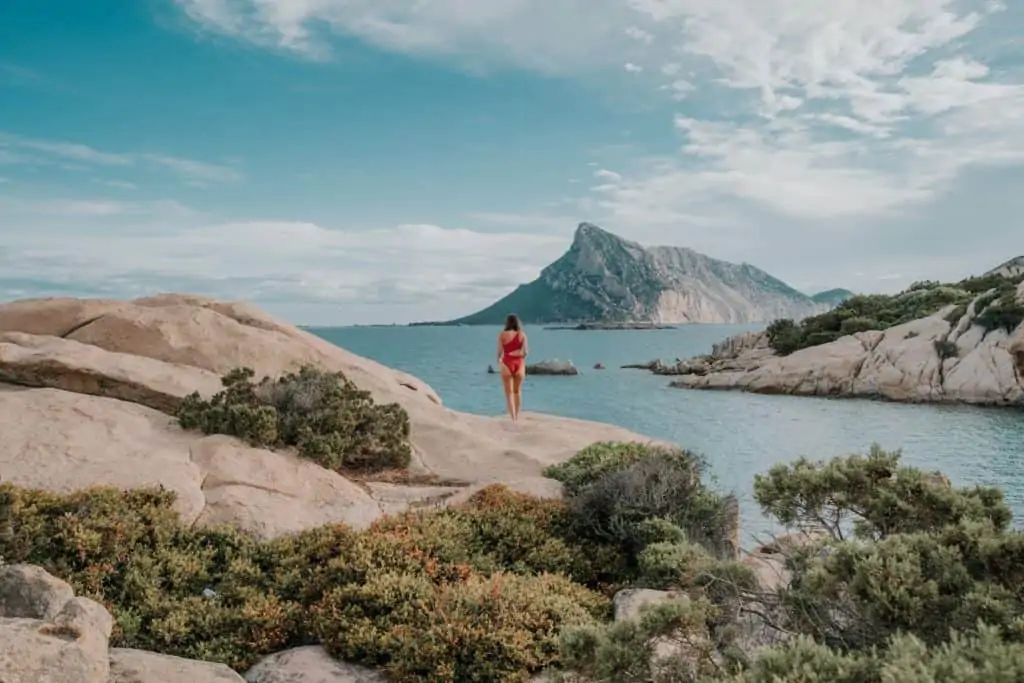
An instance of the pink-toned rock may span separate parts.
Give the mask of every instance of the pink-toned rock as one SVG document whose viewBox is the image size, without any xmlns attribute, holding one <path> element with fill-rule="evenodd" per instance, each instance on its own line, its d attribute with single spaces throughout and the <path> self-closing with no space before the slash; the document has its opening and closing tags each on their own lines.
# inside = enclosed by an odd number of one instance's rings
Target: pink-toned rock
<svg viewBox="0 0 1024 683">
<path fill-rule="evenodd" d="M 984 405 L 1021 405 L 1024 401 L 1024 324 L 1010 334 L 1000 329 L 988 331 L 976 322 L 976 298 L 958 320 L 946 320 L 956 306 L 949 305 L 935 314 L 881 331 L 862 332 L 779 357 L 768 348 L 764 333 L 745 333 L 714 345 L 715 358 L 703 375 L 683 375 L 671 383 L 673 387 L 700 389 L 736 389 L 754 392 L 798 395 L 876 398 L 904 402 L 957 402 Z M 1018 288 L 1018 297 L 1024 301 L 1024 282 Z"/>
<path fill-rule="evenodd" d="M 351 353 L 245 304 L 179 294 L 162 294 L 129 302 L 46 298 L 0 305 L 0 374 L 1 381 L 46 388 L 24 390 L 0 384 L 0 478 L 22 485 L 63 491 L 95 485 L 132 487 L 163 485 L 178 493 L 178 509 L 188 523 L 232 523 L 267 537 L 333 521 L 362 526 L 385 510 L 397 511 L 404 497 L 413 503 L 417 492 L 404 496 L 391 491 L 377 504 L 367 490 L 290 454 L 248 448 L 235 440 L 183 432 L 172 418 L 151 408 L 172 412 L 182 396 L 195 391 L 208 395 L 219 389 L 219 376 L 238 367 L 252 367 L 259 377 L 280 375 L 310 364 L 342 373 L 381 402 L 397 402 L 407 410 L 411 421 L 412 474 L 475 483 L 541 481 L 543 467 L 564 460 L 594 441 L 647 441 L 643 437 L 611 425 L 526 413 L 516 426 L 503 417 L 492 418 L 456 412 L 443 407 L 435 392 L 420 380 Z"/>
<path fill-rule="evenodd" d="M 106 351 L 98 347 L 59 337 L 7 332 L 0 334 L 0 381 L 30 387 L 49 387 L 77 393 L 117 398 L 170 413 L 175 411 L 183 398 L 195 390 L 207 398 L 222 388 L 219 375 L 193 366 L 168 363 L 141 356 Z"/>
</svg>

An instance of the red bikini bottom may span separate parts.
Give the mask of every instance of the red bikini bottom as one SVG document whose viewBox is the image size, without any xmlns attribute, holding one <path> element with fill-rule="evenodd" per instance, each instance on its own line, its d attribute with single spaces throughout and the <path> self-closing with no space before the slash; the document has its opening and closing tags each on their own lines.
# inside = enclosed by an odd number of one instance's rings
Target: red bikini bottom
<svg viewBox="0 0 1024 683">
<path fill-rule="evenodd" d="M 515 375 L 520 373 L 524 366 L 524 358 L 520 357 L 505 355 L 502 359 L 503 364 L 508 368 L 510 374 Z"/>
</svg>

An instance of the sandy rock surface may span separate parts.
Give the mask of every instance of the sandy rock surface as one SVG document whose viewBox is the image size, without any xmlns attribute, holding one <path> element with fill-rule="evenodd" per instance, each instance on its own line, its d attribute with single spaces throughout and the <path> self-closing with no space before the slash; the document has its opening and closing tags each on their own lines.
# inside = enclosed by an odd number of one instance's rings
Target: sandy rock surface
<svg viewBox="0 0 1024 683">
<path fill-rule="evenodd" d="M 224 665 L 194 661 L 142 651 L 108 648 L 114 620 L 103 606 L 89 599 L 75 596 L 69 585 L 38 567 L 29 565 L 0 565 L 0 680 L 4 683 L 244 683 L 244 679 Z"/>
<path fill-rule="evenodd" d="M 565 460 L 585 445 L 602 440 L 647 441 L 644 437 L 609 425 L 528 413 L 514 426 L 507 418 L 471 415 L 446 409 L 432 388 L 415 378 L 349 352 L 248 305 L 187 295 L 166 294 L 132 301 L 113 301 L 64 298 L 26 300 L 0 305 L 0 480 L 59 492 L 104 484 L 125 488 L 162 485 L 178 493 L 178 509 L 188 523 L 233 524 L 268 538 L 325 523 L 342 522 L 361 528 L 379 517 L 459 490 L 430 491 L 435 484 L 478 485 L 499 482 L 543 482 L 530 486 L 541 491 L 552 488 L 540 475 L 545 466 Z M 381 402 L 399 402 L 411 415 L 412 474 L 426 485 L 378 487 L 350 481 L 293 455 L 248 447 L 234 438 L 183 432 L 171 415 L 183 397 L 194 391 L 206 396 L 220 390 L 220 376 L 240 366 L 252 367 L 259 378 L 294 371 L 308 363 L 342 373 Z"/>
</svg>

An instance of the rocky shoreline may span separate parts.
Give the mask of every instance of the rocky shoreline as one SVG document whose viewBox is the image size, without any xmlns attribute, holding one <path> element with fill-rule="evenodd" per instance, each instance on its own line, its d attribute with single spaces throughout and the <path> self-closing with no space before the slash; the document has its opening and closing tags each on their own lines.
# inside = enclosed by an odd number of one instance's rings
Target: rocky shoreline
<svg viewBox="0 0 1024 683">
<path fill-rule="evenodd" d="M 985 406 L 1024 406 L 1024 323 L 1009 333 L 1001 329 L 988 331 L 976 322 L 976 303 L 986 295 L 979 295 L 958 318 L 955 306 L 949 305 L 931 315 L 880 331 L 865 331 L 780 356 L 770 346 L 767 332 L 750 332 L 735 336 L 714 345 L 711 353 L 668 364 L 658 361 L 624 367 L 644 368 L 656 374 L 677 377 L 669 384 L 674 388 L 736 390 L 767 394 L 878 399 L 911 403 L 958 403 Z M 1024 282 L 1017 286 L 1018 299 L 1024 302 Z"/>
<path fill-rule="evenodd" d="M 742 549 L 738 500 L 705 486 L 700 456 L 608 425 L 532 414 L 518 424 L 451 411 L 425 383 L 334 346 L 248 306 L 180 294 L 127 301 L 48 299 L 0 304 L 0 680 L 9 683 L 366 683 L 469 680 L 491 683 L 573 680 L 749 683 L 767 678 L 723 671 L 726 656 L 757 669 L 763 649 L 774 678 L 836 670 L 834 659 L 793 657 L 785 644 L 794 633 L 775 624 L 795 622 L 777 594 L 800 571 L 794 550 L 812 543 L 845 544 L 824 521 L 859 514 L 880 541 L 856 542 L 866 568 L 898 566 L 884 553 L 899 552 L 902 563 L 925 531 L 934 542 L 965 521 L 978 538 L 955 546 L 991 552 L 943 572 L 968 577 L 967 566 L 993 568 L 971 595 L 958 583 L 902 620 L 913 626 L 920 610 L 953 624 L 947 605 L 1003 597 L 991 614 L 1013 619 L 1018 577 L 1002 561 L 1021 545 L 1015 531 L 1001 531 L 1009 517 L 997 492 L 953 489 L 943 477 L 899 466 L 899 453 L 873 452 L 827 463 L 775 467 L 755 490 L 761 508 L 798 533 Z M 717 344 L 714 359 L 686 366 L 686 377 L 712 376 L 716 363 L 749 363 L 766 350 L 755 334 Z M 821 615 L 852 613 L 844 591 L 827 586 L 804 596 L 801 604 L 824 604 Z M 359 471 L 325 457 L 339 450 L 377 462 Z M 843 666 L 881 666 L 870 641 Z M 927 599 L 919 571 L 894 579 Z M 894 621 L 885 614 L 857 633 L 881 632 Z M 844 582 L 843 566 L 822 565 L 831 582 Z M 884 535 L 913 534 L 914 543 L 886 544 Z M 278 439 L 289 424 L 308 441 Z M 830 561 L 824 547 L 799 561 Z M 893 499 L 912 507 L 903 515 L 890 515 Z"/>
</svg>

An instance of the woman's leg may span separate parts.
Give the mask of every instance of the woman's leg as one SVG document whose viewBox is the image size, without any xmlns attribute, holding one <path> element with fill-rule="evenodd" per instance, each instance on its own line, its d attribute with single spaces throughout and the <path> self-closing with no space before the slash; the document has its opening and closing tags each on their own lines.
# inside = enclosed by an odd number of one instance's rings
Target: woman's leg
<svg viewBox="0 0 1024 683">
<path fill-rule="evenodd" d="M 512 377 L 512 388 L 514 412 L 514 419 L 517 419 L 521 408 L 522 400 L 522 387 L 525 376 L 525 368 Z"/>
<path fill-rule="evenodd" d="M 501 378 L 505 395 L 508 414 L 513 421 L 516 417 L 516 412 L 514 404 L 513 389 L 513 377 L 506 366 L 502 362 L 501 367 Z"/>
</svg>

